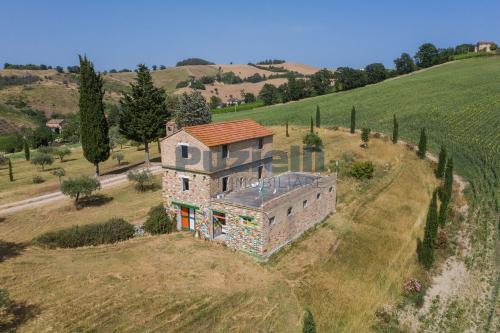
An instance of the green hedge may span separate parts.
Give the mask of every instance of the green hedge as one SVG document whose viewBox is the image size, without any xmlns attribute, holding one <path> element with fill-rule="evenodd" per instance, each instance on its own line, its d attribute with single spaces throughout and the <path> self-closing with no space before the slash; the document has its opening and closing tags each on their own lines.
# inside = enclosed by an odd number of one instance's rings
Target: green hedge
<svg viewBox="0 0 500 333">
<path fill-rule="evenodd" d="M 106 222 L 97 224 L 92 224 L 80 226 L 76 226 L 66 229 L 46 233 L 41 235 L 34 239 L 35 244 L 50 248 L 74 248 L 84 246 L 114 243 L 132 238 L 134 234 L 134 226 L 120 218 L 112 218 Z"/>
</svg>

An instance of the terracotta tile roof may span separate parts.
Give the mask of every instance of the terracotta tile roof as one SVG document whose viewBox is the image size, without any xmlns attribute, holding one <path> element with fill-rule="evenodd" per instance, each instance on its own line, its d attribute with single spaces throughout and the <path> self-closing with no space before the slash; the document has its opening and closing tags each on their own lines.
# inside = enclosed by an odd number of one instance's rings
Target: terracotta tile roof
<svg viewBox="0 0 500 333">
<path fill-rule="evenodd" d="M 245 120 L 232 121 L 184 127 L 183 130 L 196 138 L 209 147 L 236 142 L 273 135 L 271 131 L 259 124 L 255 121 L 250 119 L 243 119 Z"/>
</svg>

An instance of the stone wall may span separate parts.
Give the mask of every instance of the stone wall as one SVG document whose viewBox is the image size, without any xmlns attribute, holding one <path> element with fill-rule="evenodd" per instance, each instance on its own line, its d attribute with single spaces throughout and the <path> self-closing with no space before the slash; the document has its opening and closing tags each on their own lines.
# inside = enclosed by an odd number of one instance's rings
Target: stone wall
<svg viewBox="0 0 500 333">
<path fill-rule="evenodd" d="M 217 200 L 213 200 L 211 205 L 213 210 L 219 211 L 226 214 L 226 222 L 227 232 L 225 242 L 228 247 L 259 256 L 262 256 L 263 241 L 262 228 L 262 212 L 258 209 L 254 209 L 247 207 L 238 205 L 230 204 L 226 202 Z M 246 221 L 240 216 L 252 217 L 252 221 Z"/>
<path fill-rule="evenodd" d="M 263 208 L 263 233 L 265 236 L 263 250 L 263 255 L 268 256 L 275 252 L 288 243 L 299 237 L 303 233 L 311 227 L 325 219 L 330 213 L 335 212 L 336 204 L 336 180 L 334 175 L 327 177 L 322 177 L 320 183 L 312 184 L 296 189 L 266 203 Z M 291 214 L 288 216 L 288 210 L 291 206 Z M 270 218 L 274 217 L 274 221 L 270 224 Z"/>
</svg>

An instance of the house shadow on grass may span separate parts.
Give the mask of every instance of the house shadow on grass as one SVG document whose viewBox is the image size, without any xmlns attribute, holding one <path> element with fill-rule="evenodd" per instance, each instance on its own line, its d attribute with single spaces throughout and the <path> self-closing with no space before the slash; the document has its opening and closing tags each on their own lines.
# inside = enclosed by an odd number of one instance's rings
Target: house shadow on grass
<svg viewBox="0 0 500 333">
<path fill-rule="evenodd" d="M 22 243 L 18 243 L 3 241 L 5 240 L 0 240 L 0 263 L 8 259 L 15 257 L 19 255 L 23 252 L 26 247 L 26 245 Z"/>
<path fill-rule="evenodd" d="M 38 306 L 24 302 L 9 301 L 6 305 L 0 307 L 0 332 L 17 332 L 18 328 L 24 323 L 36 317 L 41 312 Z"/>
<path fill-rule="evenodd" d="M 79 200 L 76 209 L 81 209 L 87 207 L 98 207 L 106 204 L 112 201 L 113 197 L 101 194 L 95 194 L 97 195 L 93 195 L 82 198 Z"/>
</svg>

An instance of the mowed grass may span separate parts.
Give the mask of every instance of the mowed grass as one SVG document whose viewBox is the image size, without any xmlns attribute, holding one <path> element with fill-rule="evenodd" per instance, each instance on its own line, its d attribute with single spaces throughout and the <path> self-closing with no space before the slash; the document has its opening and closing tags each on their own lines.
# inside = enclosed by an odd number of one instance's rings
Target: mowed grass
<svg viewBox="0 0 500 333">
<path fill-rule="evenodd" d="M 66 178 L 82 175 L 93 175 L 94 171 L 93 165 L 84 158 L 81 146 L 78 146 L 72 149 L 72 154 L 65 157 L 63 162 L 55 158 L 53 164 L 49 166 L 45 166 L 45 171 L 38 166 L 32 164 L 24 159 L 24 153 L 16 153 L 16 158 L 12 158 L 14 181 L 10 183 L 7 165 L 0 166 L 0 205 L 29 198 L 29 197 L 59 190 L 59 180 L 57 176 L 52 175 L 52 171 L 59 168 L 63 168 L 66 173 Z M 136 147 L 124 146 L 122 150 L 119 146 L 113 151 L 123 153 L 125 158 L 121 165 L 118 165 L 116 160 L 112 160 L 112 154 L 108 160 L 100 164 L 100 169 L 101 175 L 111 174 L 122 168 L 139 163 L 144 160 L 144 150 L 137 150 Z M 150 144 L 150 150 L 151 158 L 159 157 L 158 149 L 156 144 Z M 33 184 L 33 178 L 36 174 L 40 176 L 46 181 L 40 184 Z M 34 151 L 30 152 L 33 156 Z"/>
<path fill-rule="evenodd" d="M 340 159 L 343 153 L 350 152 L 357 160 L 372 160 L 376 168 L 375 179 L 363 183 L 342 176 L 338 182 L 338 212 L 263 265 L 251 257 L 216 244 L 195 239 L 188 233 L 143 237 L 113 245 L 75 249 L 46 250 L 29 245 L 28 241 L 41 233 L 71 225 L 97 222 L 112 216 L 122 216 L 131 221 L 141 221 L 151 205 L 161 201 L 161 191 L 137 194 L 130 185 L 102 192 L 115 199 L 103 206 L 75 210 L 69 202 L 10 215 L 0 222 L 0 240 L 13 243 L 10 255 L 3 253 L 4 261 L 0 263 L 0 285 L 8 289 L 15 301 L 28 303 L 33 308 L 34 318 L 20 325 L 20 332 L 56 331 L 185 332 L 300 332 L 303 309 L 311 307 L 320 332 L 368 332 L 375 319 L 374 310 L 387 303 L 392 303 L 400 298 L 402 284 L 405 279 L 422 274 L 415 259 L 415 236 L 421 235 L 431 191 L 436 184 L 428 162 L 419 160 L 401 145 L 394 145 L 381 139 L 371 139 L 369 149 L 361 150 L 359 136 L 320 128 L 319 132 L 325 143 L 326 160 Z M 308 129 L 290 125 L 291 137 L 287 138 L 283 127 L 272 127 L 275 134 L 275 149 L 287 150 L 291 144 L 298 144 Z"/>
</svg>

